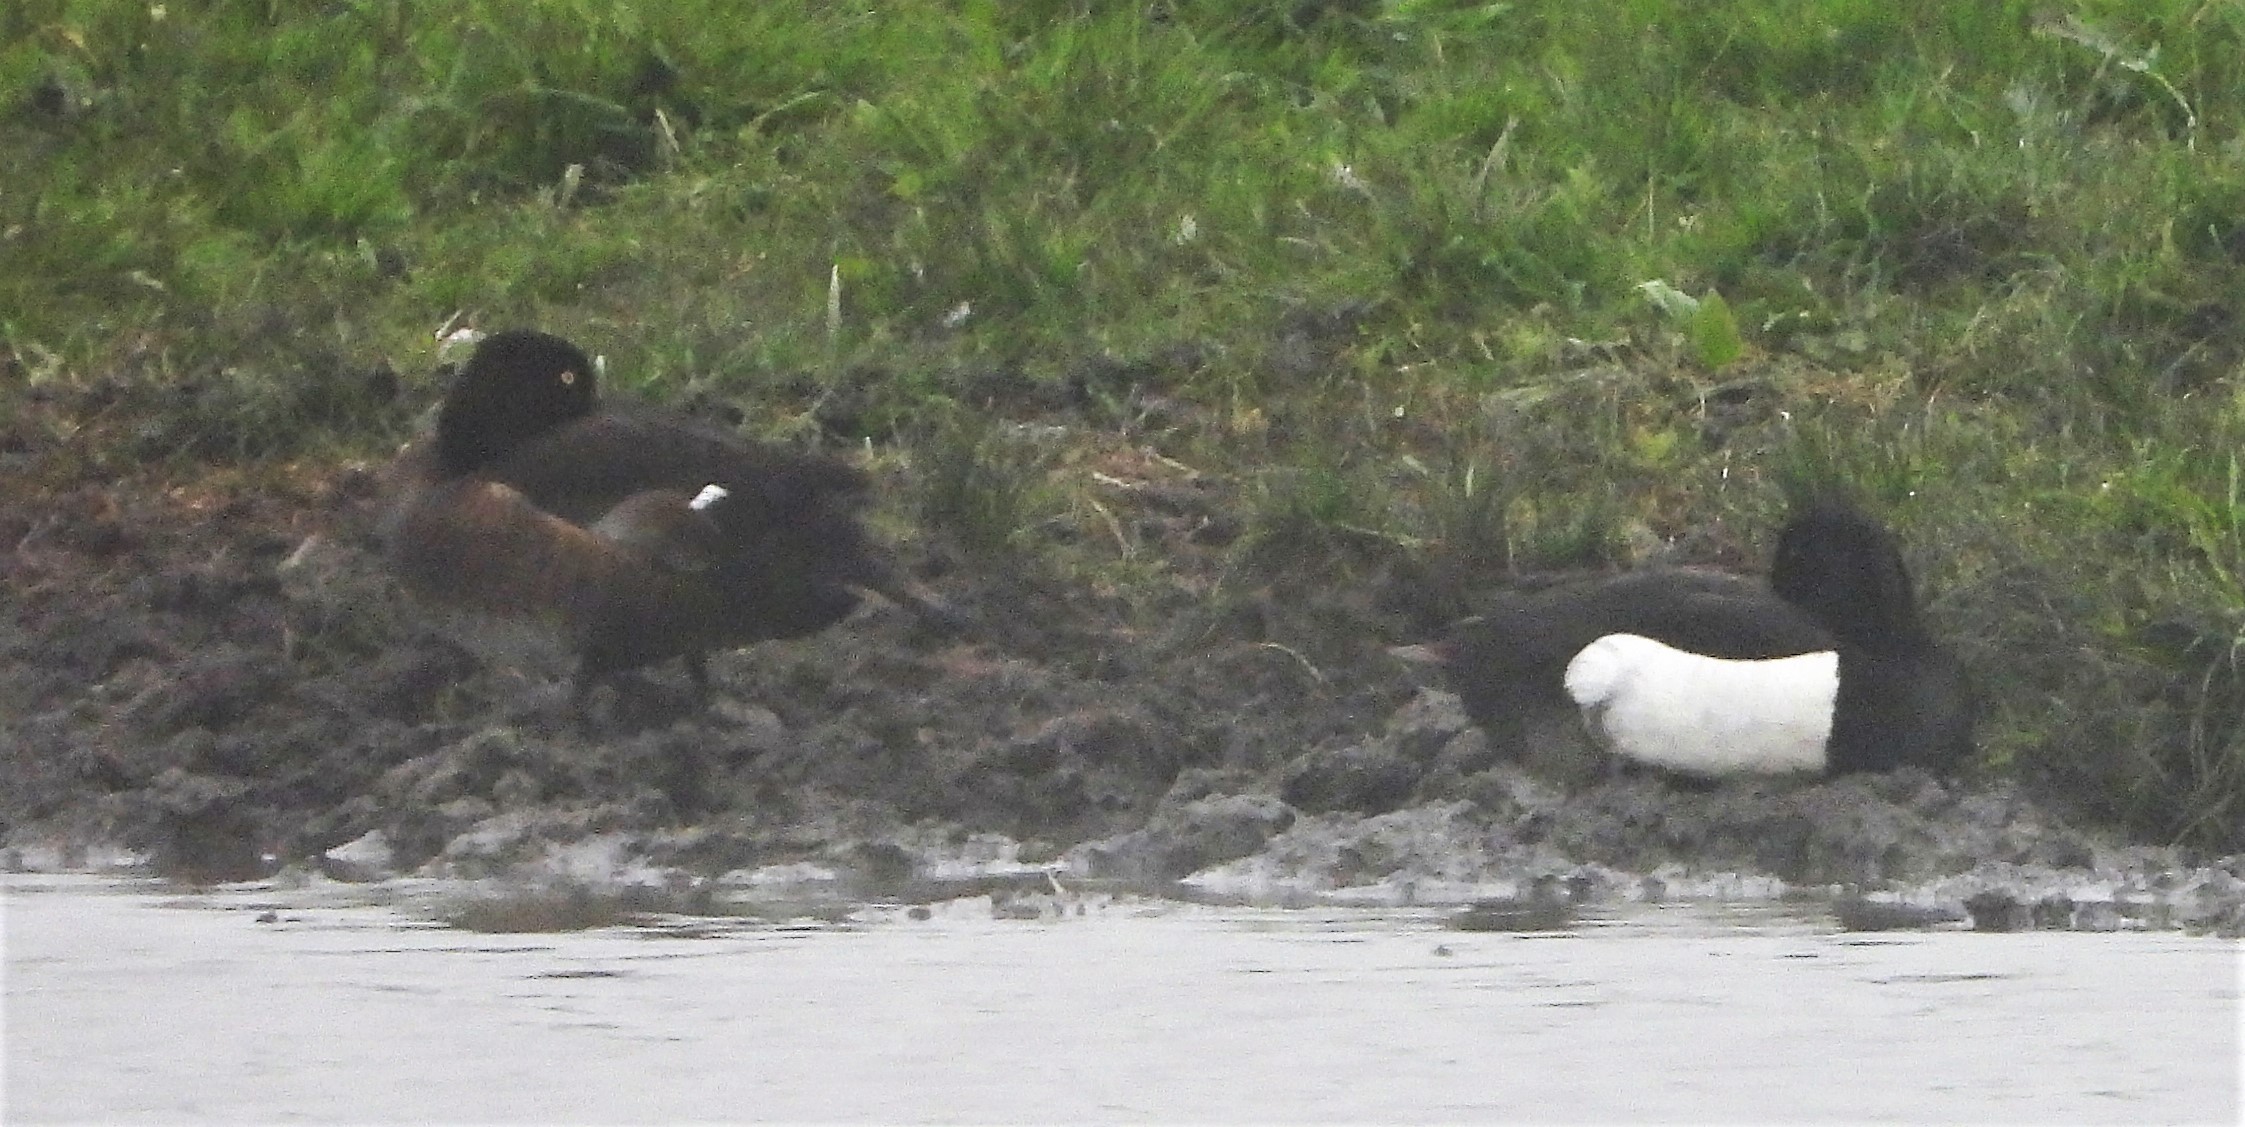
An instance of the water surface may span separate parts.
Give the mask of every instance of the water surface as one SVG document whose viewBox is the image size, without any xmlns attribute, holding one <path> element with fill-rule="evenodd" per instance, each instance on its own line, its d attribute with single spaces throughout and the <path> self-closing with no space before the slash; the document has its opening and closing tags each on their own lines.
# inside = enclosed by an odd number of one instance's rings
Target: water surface
<svg viewBox="0 0 2245 1127">
<path fill-rule="evenodd" d="M 2239 944 L 2170 933 L 1840 933 L 1826 920 L 1760 910 L 1640 906 L 1554 934 L 1446 931 L 1441 910 L 1226 910 L 1158 901 L 1099 901 L 1037 919 L 999 918 L 986 900 L 936 905 L 926 919 L 900 909 L 867 908 L 841 924 L 686 919 L 568 934 L 484 935 L 435 926 L 414 910 L 301 891 L 190 893 L 89 877 L 6 877 L 5 1120 L 13 1122 L 1232 1121 L 1775 1121 L 2236 1122 L 2239 1108 Z"/>
</svg>

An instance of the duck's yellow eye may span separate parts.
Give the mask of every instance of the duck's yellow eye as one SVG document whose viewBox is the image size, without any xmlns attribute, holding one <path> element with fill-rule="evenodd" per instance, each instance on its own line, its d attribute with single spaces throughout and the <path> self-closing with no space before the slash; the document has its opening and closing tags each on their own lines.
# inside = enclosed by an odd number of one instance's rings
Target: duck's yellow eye
<svg viewBox="0 0 2245 1127">
<path fill-rule="evenodd" d="M 562 386 L 572 386 L 577 377 L 575 372 L 570 370 L 563 370 L 560 374 L 559 378 Z"/>
</svg>

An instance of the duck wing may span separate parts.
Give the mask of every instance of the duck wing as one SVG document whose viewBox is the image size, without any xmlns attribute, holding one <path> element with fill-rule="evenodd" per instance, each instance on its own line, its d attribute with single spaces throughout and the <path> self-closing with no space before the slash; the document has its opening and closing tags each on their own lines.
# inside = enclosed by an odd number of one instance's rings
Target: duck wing
<svg viewBox="0 0 2245 1127">
<path fill-rule="evenodd" d="M 836 458 L 756 442 L 722 428 L 667 411 L 616 404 L 532 439 L 482 470 L 482 476 L 509 484 L 552 513 L 579 522 L 592 522 L 632 495 L 649 489 L 696 491 L 709 484 L 722 485 L 731 495 L 716 521 L 735 551 L 718 582 L 757 585 L 769 605 L 791 609 L 768 619 L 784 638 L 810 633 L 845 616 L 857 601 L 841 588 L 858 587 L 874 590 L 945 630 L 961 629 L 970 620 L 902 571 L 868 535 L 858 517 L 870 493 L 870 480 L 861 469 Z"/>
<path fill-rule="evenodd" d="M 609 407 L 541 434 L 481 468 L 480 475 L 515 487 L 544 509 L 566 519 L 588 524 L 631 495 L 652 489 L 675 489 L 692 493 L 709 484 L 721 484 L 750 505 L 775 514 L 840 507 L 846 512 L 863 498 L 871 484 L 861 470 L 837 459 L 756 442 L 730 431 L 680 415 L 645 408 Z"/>
<path fill-rule="evenodd" d="M 442 609 L 470 613 L 462 628 L 477 633 L 521 623 L 577 652 L 586 671 L 596 674 L 766 639 L 804 635 L 837 621 L 855 605 L 854 597 L 805 582 L 798 572 L 717 545 L 716 532 L 676 491 L 648 491 L 628 497 L 589 529 L 547 512 L 511 485 L 472 477 L 424 483 L 410 490 L 393 511 L 385 536 L 390 565 L 408 591 Z"/>
<path fill-rule="evenodd" d="M 610 540 L 538 508 L 524 494 L 504 484 L 471 477 L 420 483 L 409 488 L 393 509 L 384 529 L 385 549 L 393 571 L 408 590 L 432 602 L 494 614 L 568 621 L 616 585 L 623 574 L 645 564 Z"/>
<path fill-rule="evenodd" d="M 1501 601 L 1480 615 L 1455 624 L 1444 647 L 1451 680 L 1475 714 L 1512 709 L 1532 700 L 1557 702 L 1566 663 L 1591 642 L 1610 634 L 1635 634 L 1695 653 L 1734 660 L 1785 657 L 1832 648 L 1834 642 L 1812 617 L 1778 597 L 1761 583 L 1725 574 L 1689 569 L 1655 569 L 1621 575 L 1563 582 Z"/>
<path fill-rule="evenodd" d="M 1811 617 L 1758 582 L 1724 574 L 1686 569 L 1657 569 L 1598 579 L 1564 583 L 1505 601 L 1458 628 L 1461 649 L 1479 661 L 1519 670 L 1557 668 L 1595 639 L 1615 632 L 1636 634 L 1707 656 L 1734 659 L 1785 657 L 1832 647 L 1832 637 Z"/>
</svg>

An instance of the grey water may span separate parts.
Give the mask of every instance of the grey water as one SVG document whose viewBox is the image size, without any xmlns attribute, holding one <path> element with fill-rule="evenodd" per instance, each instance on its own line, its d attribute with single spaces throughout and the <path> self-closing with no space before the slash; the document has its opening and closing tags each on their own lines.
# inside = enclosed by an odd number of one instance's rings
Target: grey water
<svg viewBox="0 0 2245 1127">
<path fill-rule="evenodd" d="M 566 934 L 481 934 L 443 927 L 408 903 L 258 888 L 196 893 L 108 878 L 10 875 L 0 887 L 6 949 L 0 1115 L 7 1122 L 1404 1122 L 2238 1122 L 2241 945 L 2169 932 L 1983 934 L 1965 931 L 1855 933 L 1771 906 L 1633 906 L 1550 933 L 1449 931 L 1443 909 L 1247 909 L 1115 898 L 1018 918 L 983 899 L 780 922 L 682 917 Z"/>
</svg>

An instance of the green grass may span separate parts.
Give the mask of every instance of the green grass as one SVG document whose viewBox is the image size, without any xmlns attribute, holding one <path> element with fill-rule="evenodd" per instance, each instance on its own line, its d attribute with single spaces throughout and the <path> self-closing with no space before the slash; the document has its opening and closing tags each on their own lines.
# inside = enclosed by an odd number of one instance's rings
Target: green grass
<svg viewBox="0 0 2245 1127">
<path fill-rule="evenodd" d="M 2245 632 L 2238 452 L 2245 433 L 2245 8 L 2194 0 L 1982 4 L 1616 0 L 1574 5 L 1413 2 L 906 3 L 883 5 L 357 0 L 319 6 L 23 0 L 0 11 L 0 328 L 18 381 L 91 403 L 92 468 L 196 466 L 383 451 L 431 399 L 432 330 L 450 317 L 549 326 L 606 353 L 617 383 L 659 396 L 740 400 L 761 433 L 813 441 L 870 441 L 920 485 L 913 509 L 976 551 L 1106 560 L 1117 583 L 1160 582 L 1161 564 L 1101 508 L 1085 455 L 1006 428 L 1075 417 L 1083 450 L 1120 439 L 1234 486 L 1251 522 L 1232 550 L 1241 562 L 1308 552 L 1342 582 L 1367 542 L 1478 580 L 1516 568 L 1628 558 L 1633 540 L 1725 527 L 1724 551 L 1753 559 L 1790 484 L 1843 477 L 1896 515 L 1944 625 L 1986 678 L 1989 769 L 2038 780 L 2145 836 L 2245 849 L 2245 750 L 2235 653 Z"/>
</svg>

